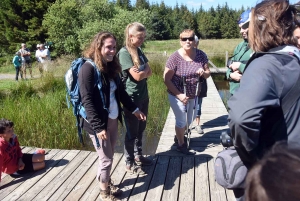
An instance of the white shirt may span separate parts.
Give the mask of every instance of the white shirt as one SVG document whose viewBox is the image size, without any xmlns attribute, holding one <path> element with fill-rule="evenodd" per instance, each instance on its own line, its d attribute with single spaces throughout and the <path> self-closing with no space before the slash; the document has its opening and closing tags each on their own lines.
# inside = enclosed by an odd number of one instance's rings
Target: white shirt
<svg viewBox="0 0 300 201">
<path fill-rule="evenodd" d="M 118 107 L 115 95 L 115 90 L 116 92 L 117 87 L 114 81 L 115 80 L 110 80 L 110 97 L 109 114 L 109 118 L 112 119 L 116 119 L 118 116 Z"/>
</svg>

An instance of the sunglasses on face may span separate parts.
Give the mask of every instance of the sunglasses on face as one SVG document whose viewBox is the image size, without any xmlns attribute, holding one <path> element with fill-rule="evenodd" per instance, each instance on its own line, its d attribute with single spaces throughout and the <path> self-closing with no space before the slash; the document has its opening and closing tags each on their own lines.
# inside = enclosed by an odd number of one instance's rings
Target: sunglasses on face
<svg viewBox="0 0 300 201">
<path fill-rule="evenodd" d="M 180 39 L 182 40 L 180 41 L 185 41 L 189 40 L 190 41 L 194 41 L 194 37 L 190 37 L 186 38 L 185 37 Z"/>
</svg>

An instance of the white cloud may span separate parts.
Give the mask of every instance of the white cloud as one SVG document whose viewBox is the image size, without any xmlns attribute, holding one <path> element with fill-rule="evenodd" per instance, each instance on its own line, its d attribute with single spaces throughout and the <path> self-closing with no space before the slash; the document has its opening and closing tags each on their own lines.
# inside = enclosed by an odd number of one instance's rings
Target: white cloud
<svg viewBox="0 0 300 201">
<path fill-rule="evenodd" d="M 203 6 L 206 5 L 208 4 L 205 2 L 198 2 L 192 1 L 188 1 L 187 0 L 186 5 L 192 7 L 197 7 L 201 6 L 201 3 Z M 211 1 L 215 1 L 213 0 L 208 0 Z"/>
</svg>

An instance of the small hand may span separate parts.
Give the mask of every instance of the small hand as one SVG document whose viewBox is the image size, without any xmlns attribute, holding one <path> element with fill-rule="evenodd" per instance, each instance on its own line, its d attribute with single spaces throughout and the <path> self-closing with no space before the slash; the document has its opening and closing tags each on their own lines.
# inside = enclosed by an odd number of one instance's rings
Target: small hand
<svg viewBox="0 0 300 201">
<path fill-rule="evenodd" d="M 189 99 L 189 97 L 188 97 L 184 94 L 180 94 L 176 96 L 178 97 L 177 98 L 185 105 L 186 105 Z"/>
<path fill-rule="evenodd" d="M 198 73 L 201 78 L 202 74 L 203 76 L 204 70 L 203 68 L 199 68 L 196 72 L 197 75 Z"/>
<path fill-rule="evenodd" d="M 145 117 L 144 113 L 139 110 L 137 110 L 134 114 L 138 119 L 139 120 L 145 121 L 146 119 L 146 115 Z"/>
<path fill-rule="evenodd" d="M 18 162 L 18 168 L 19 170 L 23 170 L 25 166 L 24 162 L 23 161 L 21 157 Z"/>
<path fill-rule="evenodd" d="M 239 67 L 241 64 L 241 62 L 234 62 L 228 67 L 231 68 L 233 71 L 237 71 Z"/>
<path fill-rule="evenodd" d="M 240 80 L 242 76 L 242 74 L 238 71 L 234 71 L 234 72 L 230 74 L 231 79 L 235 80 L 236 81 L 240 81 Z"/>
<path fill-rule="evenodd" d="M 106 130 L 102 130 L 101 132 L 96 134 L 98 138 L 99 139 L 103 140 L 107 140 L 107 135 Z"/>
</svg>

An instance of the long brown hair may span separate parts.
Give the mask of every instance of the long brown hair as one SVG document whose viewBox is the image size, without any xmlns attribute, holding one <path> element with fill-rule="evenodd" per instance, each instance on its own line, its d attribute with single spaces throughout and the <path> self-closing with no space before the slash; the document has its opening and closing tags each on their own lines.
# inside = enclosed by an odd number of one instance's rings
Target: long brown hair
<svg viewBox="0 0 300 201">
<path fill-rule="evenodd" d="M 94 37 L 91 43 L 88 47 L 83 53 L 84 57 L 92 59 L 95 63 L 100 71 L 103 72 L 107 73 L 110 78 L 114 78 L 120 71 L 121 73 L 121 67 L 119 63 L 119 61 L 115 54 L 112 61 L 107 63 L 104 59 L 102 53 L 101 55 L 101 50 L 104 44 L 104 41 L 108 38 L 113 38 L 116 42 L 116 38 L 112 33 L 105 31 L 104 32 L 100 32 L 94 36 Z"/>
<path fill-rule="evenodd" d="M 296 201 L 300 200 L 300 189 L 300 150 L 295 148 L 288 148 L 287 145 L 280 143 L 275 145 L 274 145 L 270 152 L 263 157 L 250 171 L 247 176 L 246 181 L 246 190 L 245 195 L 246 201 Z"/>
<path fill-rule="evenodd" d="M 252 10 L 248 36 L 249 36 L 249 44 L 252 50 L 256 52 L 264 52 L 269 50 L 272 48 L 284 45 L 292 45 L 297 46 L 297 40 L 293 36 L 293 32 L 295 28 L 296 20 L 296 10 L 294 6 L 289 4 L 288 0 L 264 0 L 256 5 Z"/>
<path fill-rule="evenodd" d="M 125 30 L 125 45 L 128 51 L 132 58 L 132 60 L 135 66 L 139 66 L 141 64 L 138 55 L 138 48 L 132 45 L 132 43 L 130 39 L 130 35 L 136 35 L 142 32 L 146 33 L 146 29 L 144 25 L 138 22 L 135 22 L 128 24 Z"/>
</svg>

